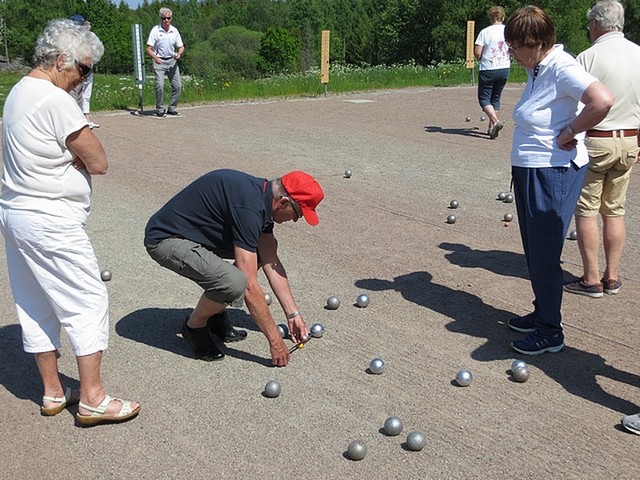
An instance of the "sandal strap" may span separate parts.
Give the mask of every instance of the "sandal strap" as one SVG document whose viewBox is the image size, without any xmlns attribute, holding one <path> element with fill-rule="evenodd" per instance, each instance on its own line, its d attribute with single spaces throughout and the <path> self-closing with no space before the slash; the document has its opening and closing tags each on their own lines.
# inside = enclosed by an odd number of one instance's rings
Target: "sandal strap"
<svg viewBox="0 0 640 480">
<path fill-rule="evenodd" d="M 92 412 L 92 415 L 103 415 L 108 407 L 113 398 L 107 394 L 101 403 L 97 407 L 93 407 L 86 404 L 80 401 L 78 406 L 89 411 Z"/>
<path fill-rule="evenodd" d="M 72 389 L 68 387 L 65 387 L 65 393 L 63 397 L 59 397 L 45 396 L 42 397 L 43 402 L 58 403 L 60 404 L 68 402 L 71 398 Z"/>
<path fill-rule="evenodd" d="M 132 407 L 132 401 L 128 401 L 112 397 L 110 395 L 106 395 L 105 399 L 96 407 L 90 406 L 82 402 L 79 402 L 79 407 L 83 408 L 91 412 L 91 416 L 100 416 L 104 415 L 111 401 L 116 401 L 121 402 L 122 406 L 119 412 L 114 415 L 115 418 L 120 417 L 128 415 L 132 413 L 134 409 Z"/>
</svg>

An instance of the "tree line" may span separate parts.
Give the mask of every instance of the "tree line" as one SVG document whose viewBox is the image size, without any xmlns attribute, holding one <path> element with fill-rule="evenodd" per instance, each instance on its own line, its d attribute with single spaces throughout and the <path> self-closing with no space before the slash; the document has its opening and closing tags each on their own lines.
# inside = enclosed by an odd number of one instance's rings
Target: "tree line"
<svg viewBox="0 0 640 480">
<path fill-rule="evenodd" d="M 158 9 L 165 5 L 174 12 L 173 24 L 178 28 L 187 48 L 181 62 L 181 70 L 205 80 L 224 81 L 236 78 L 255 78 L 276 73 L 305 71 L 319 65 L 321 30 L 331 30 L 330 62 L 360 66 L 414 63 L 424 66 L 464 60 L 466 50 L 466 25 L 468 20 L 476 21 L 476 34 L 489 24 L 485 11 L 497 2 L 481 0 L 188 0 L 146 1 L 133 11 L 123 0 L 117 5 L 107 0 L 0 0 L 0 18 L 4 19 L 4 33 L 9 57 L 31 60 L 36 39 L 50 18 L 68 18 L 77 12 L 84 16 L 105 45 L 105 52 L 97 71 L 105 73 L 128 73 L 133 70 L 131 24 L 142 24 L 145 38 L 158 20 Z M 586 13 L 594 0 L 544 0 L 535 3 L 547 11 L 555 22 L 559 40 L 570 53 L 577 54 L 590 45 L 586 28 Z M 625 34 L 631 41 L 640 41 L 640 0 L 625 0 L 626 14 Z M 529 2 L 504 0 L 500 3 L 508 14 Z"/>
</svg>

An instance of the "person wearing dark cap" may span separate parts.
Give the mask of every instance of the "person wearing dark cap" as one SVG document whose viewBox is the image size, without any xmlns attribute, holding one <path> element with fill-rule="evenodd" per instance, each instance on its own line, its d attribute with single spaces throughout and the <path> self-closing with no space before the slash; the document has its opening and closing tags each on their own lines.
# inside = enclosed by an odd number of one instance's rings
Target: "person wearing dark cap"
<svg viewBox="0 0 640 480">
<path fill-rule="evenodd" d="M 325 196 L 322 189 L 313 176 L 301 171 L 294 171 L 271 181 L 234 170 L 224 169 L 210 172 L 197 179 L 169 200 L 147 223 L 144 242 L 149 255 L 162 266 L 196 282 L 204 291 L 195 308 L 182 324 L 181 332 L 192 348 L 195 358 L 209 361 L 221 359 L 225 356 L 216 343 L 217 338 L 230 342 L 243 340 L 248 332 L 233 328 L 227 316 L 226 307 L 244 300 L 252 318 L 269 342 L 272 364 L 276 366 L 286 366 L 289 361 L 289 352 L 275 325 L 257 276 L 258 270 L 262 269 L 287 318 L 291 338 L 295 343 L 308 340 L 309 332 L 293 296 L 285 269 L 278 256 L 276 239 L 273 232 L 274 223 L 296 222 L 303 217 L 312 227 L 320 223 L 315 209 Z M 224 259 L 234 259 L 233 264 Z"/>
<path fill-rule="evenodd" d="M 93 122 L 90 117 L 90 102 L 92 94 L 93 78 L 93 71 L 77 86 L 77 87 L 70 91 L 71 96 L 76 100 L 89 124 L 90 129 L 100 128 L 99 124 Z M 70 19 L 77 25 L 81 26 L 87 30 L 91 30 L 91 23 L 85 19 L 81 14 L 74 14 Z"/>
</svg>

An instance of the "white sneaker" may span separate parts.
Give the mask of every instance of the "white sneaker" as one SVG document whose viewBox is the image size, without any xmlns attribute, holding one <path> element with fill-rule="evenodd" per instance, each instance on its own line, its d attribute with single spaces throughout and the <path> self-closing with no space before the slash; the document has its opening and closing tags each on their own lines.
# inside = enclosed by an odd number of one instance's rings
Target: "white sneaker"
<svg viewBox="0 0 640 480">
<path fill-rule="evenodd" d="M 640 413 L 636 414 L 623 417 L 621 421 L 622 425 L 629 431 L 635 434 L 640 435 Z"/>
<path fill-rule="evenodd" d="M 91 121 L 89 121 L 89 125 L 90 129 L 100 128 L 100 125 L 95 123 Z"/>
</svg>

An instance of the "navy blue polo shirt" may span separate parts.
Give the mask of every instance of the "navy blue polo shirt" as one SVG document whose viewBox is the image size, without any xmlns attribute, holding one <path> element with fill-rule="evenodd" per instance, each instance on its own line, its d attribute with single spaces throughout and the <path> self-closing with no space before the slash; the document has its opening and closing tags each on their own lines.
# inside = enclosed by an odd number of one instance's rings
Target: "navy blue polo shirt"
<svg viewBox="0 0 640 480">
<path fill-rule="evenodd" d="M 232 250 L 236 246 L 251 252 L 257 252 L 259 236 L 263 233 L 272 233 L 273 228 L 271 183 L 263 178 L 258 178 L 239 171 L 223 169 L 210 172 L 197 179 L 172 198 L 156 213 L 150 219 L 145 229 L 145 245 L 156 245 L 165 238 L 176 237 L 183 238 L 193 241 L 213 250 Z"/>
</svg>

